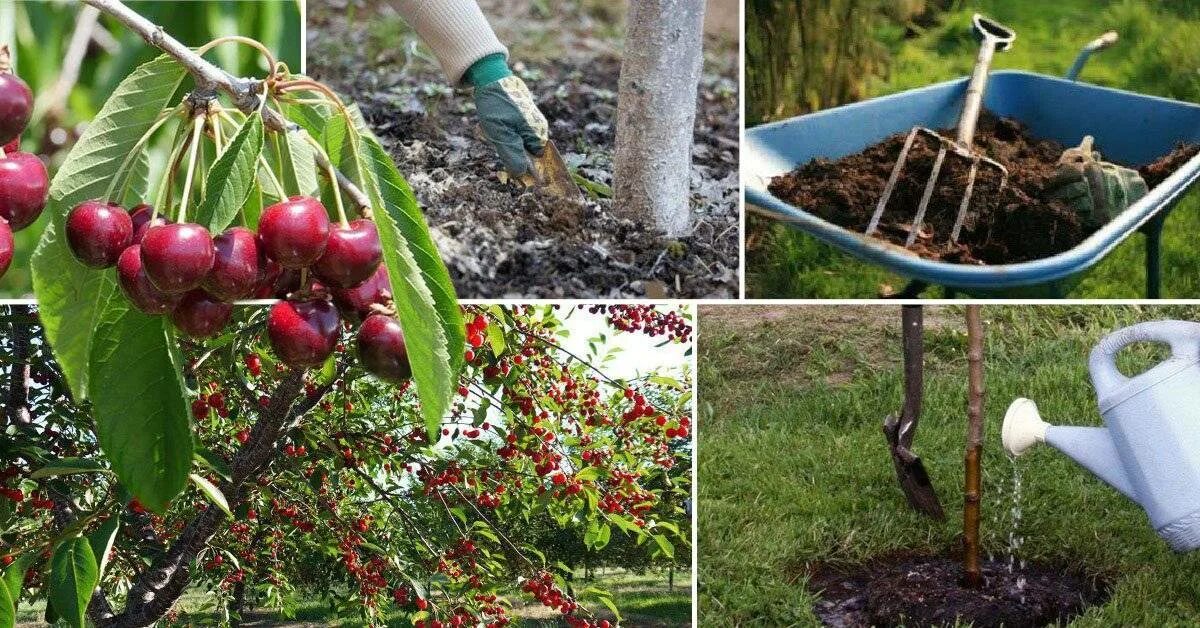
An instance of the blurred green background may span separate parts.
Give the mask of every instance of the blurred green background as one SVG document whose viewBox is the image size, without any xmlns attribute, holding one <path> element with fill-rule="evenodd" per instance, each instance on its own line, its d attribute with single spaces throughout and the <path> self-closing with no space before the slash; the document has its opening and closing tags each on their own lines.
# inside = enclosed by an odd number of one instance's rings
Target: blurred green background
<svg viewBox="0 0 1200 628">
<path fill-rule="evenodd" d="M 1079 77 L 1089 83 L 1200 103 L 1200 1 L 1181 0 L 748 0 L 746 11 L 746 114 L 748 126 L 969 75 L 979 45 L 969 32 L 970 14 L 979 11 L 1013 28 L 1018 34 L 1012 50 L 996 56 L 993 69 L 1022 69 L 1053 75 L 1064 75 L 1082 45 L 1109 29 L 1118 31 L 1121 40 L 1114 47 L 1094 55 Z M 852 257 L 809 236 L 750 215 L 747 220 L 746 293 L 751 298 L 812 297 L 874 297 L 890 288 L 900 290 L 907 280 Z M 1200 231 L 1200 192 L 1189 193 L 1166 222 L 1163 244 L 1163 297 L 1200 297 L 1200 253 L 1194 249 L 1195 234 Z M 1144 238 L 1135 235 L 1107 256 L 1069 296 L 1085 298 L 1136 298 L 1144 295 Z"/>
<path fill-rule="evenodd" d="M 154 58 L 159 53 L 114 19 L 102 15 L 94 24 L 84 18 L 80 2 L 0 0 L 0 44 L 8 44 L 14 52 L 15 70 L 36 94 L 34 119 L 22 138 L 22 150 L 39 154 L 47 162 L 51 178 L 73 144 L 119 82 L 137 66 Z M 302 0 L 207 0 L 175 1 L 166 0 L 126 1 L 127 5 L 187 45 L 198 46 L 224 35 L 243 35 L 263 42 L 295 72 L 301 72 Z M 29 258 L 48 219 L 44 213 L 37 223 L 16 234 L 16 254 L 11 268 L 0 280 L 0 298 L 31 297 Z M 249 47 L 227 43 L 208 53 L 205 57 L 238 76 L 263 76 L 267 68 L 259 55 Z M 151 153 L 151 164 L 165 160 L 171 133 L 161 132 Z M 87 41 L 84 55 L 68 63 L 68 49 L 78 29 L 80 41 Z"/>
</svg>

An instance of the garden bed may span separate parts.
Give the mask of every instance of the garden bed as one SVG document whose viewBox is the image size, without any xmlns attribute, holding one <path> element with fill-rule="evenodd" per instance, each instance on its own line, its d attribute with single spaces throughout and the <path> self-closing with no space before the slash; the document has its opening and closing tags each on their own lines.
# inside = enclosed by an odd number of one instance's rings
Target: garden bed
<svg viewBox="0 0 1200 628">
<path fill-rule="evenodd" d="M 1033 137 L 1022 123 L 983 112 L 974 139 L 977 151 L 1002 163 L 1009 171 L 1008 184 L 1000 190 L 1000 173 L 993 168 L 981 167 L 977 176 L 968 217 L 957 245 L 948 242 L 966 186 L 970 162 L 950 155 L 945 161 L 921 231 L 910 250 L 927 259 L 977 265 L 1014 263 L 1047 257 L 1073 248 L 1091 234 L 1071 207 L 1059 201 L 1042 199 L 1043 185 L 1054 173 L 1064 146 L 1055 141 Z M 865 232 L 908 133 L 894 135 L 855 154 L 835 160 L 816 159 L 772 180 L 769 189 L 778 198 L 852 231 Z M 903 247 L 937 154 L 937 142 L 922 135 L 914 144 L 875 235 Z M 1180 145 L 1173 152 L 1138 169 L 1152 188 L 1200 151 L 1200 145 Z M 954 129 L 942 129 L 943 137 L 954 137 Z"/>
<path fill-rule="evenodd" d="M 736 48 L 714 43 L 709 49 L 699 95 L 691 178 L 695 223 L 691 233 L 674 240 L 648 227 L 649 217 L 627 215 L 607 194 L 611 183 L 619 70 L 618 42 L 595 34 L 606 29 L 620 32 L 611 24 L 574 5 L 555 9 L 553 17 L 542 16 L 524 3 L 484 2 L 483 7 L 501 37 L 512 46 L 514 68 L 523 76 L 551 124 L 551 134 L 569 167 L 594 184 L 593 193 L 580 201 L 564 201 L 506 180 L 491 147 L 480 137 L 470 94 L 450 90 L 442 73 L 395 17 L 371 2 L 353 2 L 364 7 L 352 21 L 335 5 L 310 6 L 308 72 L 359 102 L 368 123 L 398 163 L 417 196 L 460 298 L 619 298 L 623 297 L 726 298 L 738 294 L 738 113 Z M 562 53 L 539 53 L 550 61 L 525 61 L 539 51 L 522 29 L 536 27 L 561 39 Z"/>
<path fill-rule="evenodd" d="M 961 585 L 963 571 L 961 558 L 946 554 L 894 553 L 871 559 L 859 565 L 818 564 L 809 569 L 808 588 L 817 598 L 813 611 L 826 626 L 841 628 L 876 626 L 947 626 L 969 624 L 979 628 L 1004 626 L 1008 628 L 1039 627 L 1065 623 L 1091 606 L 1103 603 L 1109 596 L 1104 582 L 1077 572 L 1074 565 L 1039 563 L 1010 565 L 1009 560 L 989 560 L 982 565 L 985 585 L 976 591 Z"/>
</svg>

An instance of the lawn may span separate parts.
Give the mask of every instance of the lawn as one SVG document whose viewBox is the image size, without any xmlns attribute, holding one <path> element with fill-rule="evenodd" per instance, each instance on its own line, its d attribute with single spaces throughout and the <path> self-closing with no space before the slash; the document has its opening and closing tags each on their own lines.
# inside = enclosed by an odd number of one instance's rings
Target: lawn
<svg viewBox="0 0 1200 628">
<path fill-rule="evenodd" d="M 995 57 L 993 69 L 1021 69 L 1056 75 L 1064 74 L 1082 45 L 1106 30 L 1117 29 L 1122 40 L 1115 47 L 1094 56 L 1081 75 L 1082 81 L 1193 102 L 1200 101 L 1200 49 L 1193 44 L 1200 36 L 1200 4 L 1180 1 L 1116 0 L 979 0 L 953 3 L 956 8 L 940 15 L 938 24 L 913 38 L 905 40 L 903 26 L 882 21 L 874 38 L 890 52 L 887 69 L 864 83 L 868 96 L 880 96 L 970 74 L 978 44 L 964 33 L 972 12 L 980 11 L 1013 28 L 1019 35 L 1012 49 Z M 747 233 L 757 233 L 756 242 L 747 252 L 746 293 L 751 298 L 788 298 L 873 297 L 890 287 L 897 290 L 905 286 L 905 279 L 865 263 L 798 231 L 750 220 Z M 1200 256 L 1193 251 L 1194 235 L 1200 228 L 1200 191 L 1186 195 L 1166 222 L 1163 246 L 1163 297 L 1200 297 Z M 1144 238 L 1137 236 L 1127 240 L 1092 270 L 1070 296 L 1084 298 L 1136 298 L 1144 295 Z"/>
<path fill-rule="evenodd" d="M 899 307 L 877 306 L 725 306 L 700 309 L 704 333 L 699 341 L 699 388 L 702 392 L 699 438 L 699 618 L 704 626 L 817 626 L 802 569 L 817 560 L 853 561 L 899 549 L 941 551 L 960 542 L 966 402 L 965 322 L 962 307 L 926 307 L 926 404 L 913 449 L 924 459 L 949 519 L 940 524 L 910 510 L 898 485 L 880 428 L 885 415 L 898 411 L 902 400 Z M 1200 553 L 1177 556 L 1154 534 L 1143 511 L 1054 449 L 1041 445 L 1015 462 L 1022 478 L 1018 534 L 1024 538 L 1020 559 L 1059 561 L 1111 579 L 1112 599 L 1077 619 L 1073 626 L 1179 626 L 1200 624 Z M 984 551 L 1004 556 L 1013 527 L 1012 491 L 1014 464 L 1001 449 L 1000 424 L 1010 400 L 1021 395 L 1036 400 L 1046 420 L 1058 424 L 1099 425 L 1101 421 L 1086 370 L 1087 352 L 1106 333 L 1131 323 L 1162 318 L 1200 319 L 1200 307 L 984 306 L 987 397 L 982 532 Z M 1127 349 L 1119 363 L 1126 373 L 1139 372 L 1164 354 L 1157 346 Z"/>
<path fill-rule="evenodd" d="M 639 573 L 607 568 L 594 575 L 594 582 L 584 583 L 580 571 L 576 586 L 581 589 L 596 586 L 610 591 L 625 620 L 622 625 L 626 627 L 668 628 L 691 625 L 691 580 L 688 571 L 676 571 L 673 591 L 669 586 L 667 571 Z M 319 592 L 296 596 L 294 617 L 286 618 L 274 611 L 263 610 L 253 613 L 250 624 L 258 626 L 287 626 L 291 628 L 332 625 L 361 626 L 357 621 L 341 619 L 319 598 Z M 203 595 L 189 594 L 180 601 L 179 608 L 183 611 L 179 626 L 215 621 L 216 617 L 212 612 L 212 605 Z M 565 626 L 543 607 L 518 605 L 512 614 L 521 620 L 514 625 L 531 628 L 541 626 Z M 41 619 L 44 609 L 44 602 L 34 606 L 21 606 L 18 622 L 32 626 Z M 401 615 L 394 613 L 388 616 L 387 626 L 402 627 L 411 625 Z M 589 608 L 604 609 L 600 604 L 583 596 Z M 601 615 L 613 618 L 606 610 Z"/>
</svg>

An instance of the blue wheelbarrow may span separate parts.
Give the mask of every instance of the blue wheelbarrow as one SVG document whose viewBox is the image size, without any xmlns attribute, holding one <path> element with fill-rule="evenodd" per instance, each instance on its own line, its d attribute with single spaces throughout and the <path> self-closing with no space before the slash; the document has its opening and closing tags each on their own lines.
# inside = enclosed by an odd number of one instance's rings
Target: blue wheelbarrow
<svg viewBox="0 0 1200 628">
<path fill-rule="evenodd" d="M 986 266 L 976 266 L 924 259 L 897 245 L 838 226 L 774 196 L 767 188 L 772 179 L 816 158 L 837 159 L 860 151 L 890 136 L 916 127 L 945 128 L 956 124 L 969 80 L 963 78 L 747 129 L 741 163 L 747 208 L 799 229 L 861 259 L 875 263 L 911 281 L 898 296 L 915 297 L 932 285 L 944 286 L 948 296 L 960 292 L 982 297 L 1062 297 L 1079 283 L 1085 272 L 1136 231 L 1146 234 L 1146 297 L 1160 297 L 1160 245 L 1162 228 L 1169 211 L 1200 175 L 1200 155 L 1193 158 L 1145 196 L 1072 249 L 1052 256 L 1025 262 Z M 1110 161 L 1131 164 L 1145 164 L 1170 152 L 1178 142 L 1200 142 L 1200 105 L 1074 82 L 1088 55 L 1116 39 L 1111 33 L 1087 45 L 1065 79 L 1022 71 L 991 72 L 983 102 L 991 112 L 1023 122 L 1034 136 L 1074 146 L 1084 135 L 1092 135 Z"/>
</svg>

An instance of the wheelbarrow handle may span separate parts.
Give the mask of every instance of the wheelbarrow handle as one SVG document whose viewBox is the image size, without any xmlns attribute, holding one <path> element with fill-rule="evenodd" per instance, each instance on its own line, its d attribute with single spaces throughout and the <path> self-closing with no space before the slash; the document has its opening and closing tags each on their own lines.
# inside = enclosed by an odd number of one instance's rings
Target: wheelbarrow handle
<svg viewBox="0 0 1200 628">
<path fill-rule="evenodd" d="M 975 32 L 981 37 L 981 45 L 974 69 L 967 88 L 963 109 L 960 115 L 956 142 L 966 149 L 970 151 L 976 126 L 981 109 L 991 63 L 996 50 L 1005 51 L 1010 48 L 1016 36 L 1015 32 L 1001 24 L 976 13 L 973 17 L 973 25 Z"/>
<path fill-rule="evenodd" d="M 1110 30 L 1083 46 L 1066 75 L 1066 79 L 1075 81 L 1086 63 L 1093 53 L 1110 47 L 1114 45 L 1118 42 L 1119 37 L 1116 31 Z"/>
</svg>

